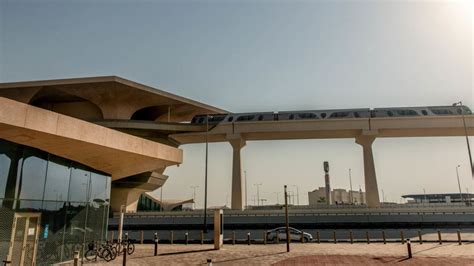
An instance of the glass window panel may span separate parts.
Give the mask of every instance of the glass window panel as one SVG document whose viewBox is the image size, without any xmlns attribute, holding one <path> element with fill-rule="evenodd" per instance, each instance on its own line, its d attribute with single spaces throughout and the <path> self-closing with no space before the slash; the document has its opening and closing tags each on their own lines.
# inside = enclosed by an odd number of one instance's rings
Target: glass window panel
<svg viewBox="0 0 474 266">
<path fill-rule="evenodd" d="M 68 198 L 68 194 L 69 182 L 71 171 L 69 165 L 69 161 L 65 159 L 55 156 L 50 155 L 48 167 L 47 171 L 45 192 L 44 196 L 44 200 L 59 201 L 66 201 Z"/>
<path fill-rule="evenodd" d="M 108 196 L 107 193 L 107 176 L 95 173 L 91 173 L 91 185 L 90 198 L 90 202 L 96 202 L 102 204 L 104 204 Z"/>
<path fill-rule="evenodd" d="M 42 200 L 43 196 L 47 166 L 47 154 L 43 152 L 36 150 L 28 149 L 24 151 L 21 176 L 20 199 Z"/>
<path fill-rule="evenodd" d="M 80 168 L 76 164 L 76 166 L 72 168 L 70 184 L 69 191 L 69 201 L 74 202 L 88 202 L 88 194 L 90 179 L 90 172 Z"/>
<path fill-rule="evenodd" d="M 4 141 L 0 141 L 0 198 L 4 198 L 5 194 L 10 167 L 12 161 L 11 156 L 12 156 L 11 149 L 11 145 L 8 143 Z"/>
</svg>

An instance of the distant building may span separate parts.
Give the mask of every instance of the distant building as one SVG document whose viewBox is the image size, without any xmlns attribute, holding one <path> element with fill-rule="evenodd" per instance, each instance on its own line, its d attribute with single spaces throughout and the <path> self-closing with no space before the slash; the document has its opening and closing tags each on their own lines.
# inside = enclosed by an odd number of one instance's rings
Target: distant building
<svg viewBox="0 0 474 266">
<path fill-rule="evenodd" d="M 150 193 L 146 192 L 140 196 L 138 203 L 137 211 L 174 211 L 191 210 L 193 206 L 194 201 L 193 199 L 183 200 L 164 200 L 162 201 L 157 197 Z"/>
<path fill-rule="evenodd" d="M 470 193 L 441 193 L 437 194 L 417 194 L 403 195 L 402 198 L 409 199 L 407 203 L 411 204 L 428 203 L 460 203 L 464 202 L 471 203 L 474 197 L 474 194 Z"/>
<path fill-rule="evenodd" d="M 366 197 L 365 192 L 359 191 L 350 191 L 343 189 L 333 189 L 331 192 L 331 200 L 330 204 L 351 204 L 351 203 L 355 205 L 366 204 Z M 325 187 L 320 187 L 308 193 L 309 205 L 316 205 L 327 204 L 326 197 L 326 192 Z M 352 203 L 351 200 L 351 193 L 352 195 Z"/>
</svg>

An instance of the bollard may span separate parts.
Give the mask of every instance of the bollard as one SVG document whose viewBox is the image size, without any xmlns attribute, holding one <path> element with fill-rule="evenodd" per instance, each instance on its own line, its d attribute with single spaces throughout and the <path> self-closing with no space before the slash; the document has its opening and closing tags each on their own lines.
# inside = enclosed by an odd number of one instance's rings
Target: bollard
<svg viewBox="0 0 474 266">
<path fill-rule="evenodd" d="M 251 239 L 250 232 L 248 232 L 247 235 L 247 240 L 249 246 L 251 243 Z"/>
<path fill-rule="evenodd" d="M 212 259 L 207 259 L 207 264 L 208 266 L 212 266 Z"/>
<path fill-rule="evenodd" d="M 320 232 L 318 229 L 317 234 L 317 241 L 319 245 L 320 242 Z"/>
<path fill-rule="evenodd" d="M 353 233 L 351 229 L 349 232 L 350 243 L 353 244 Z"/>
<path fill-rule="evenodd" d="M 201 230 L 200 235 L 200 240 L 201 240 L 200 244 L 203 245 L 204 243 L 204 234 L 203 230 Z"/>
<path fill-rule="evenodd" d="M 154 256 L 157 256 L 158 250 L 158 235 L 156 231 L 154 234 Z"/>
<path fill-rule="evenodd" d="M 79 265 L 79 251 L 74 251 L 74 264 L 72 265 L 77 266 Z"/>
<path fill-rule="evenodd" d="M 386 238 L 385 231 L 382 231 L 382 233 L 383 243 L 386 244 Z"/>
<path fill-rule="evenodd" d="M 440 230 L 437 231 L 438 235 L 438 239 L 440 246 L 442 243 L 442 238 Z"/>
<path fill-rule="evenodd" d="M 370 238 L 369 233 L 370 232 L 366 231 L 366 236 L 367 244 L 370 244 Z"/>
<path fill-rule="evenodd" d="M 407 239 L 407 243 L 406 241 L 407 244 L 408 258 L 412 258 L 411 242 L 410 239 Z"/>
<path fill-rule="evenodd" d="M 170 231 L 170 244 L 173 244 L 174 242 L 174 232 L 172 231 Z"/>
<path fill-rule="evenodd" d="M 186 232 L 185 235 L 185 245 L 188 245 L 188 232 Z"/>
<path fill-rule="evenodd" d="M 279 231 L 277 231 L 276 234 L 276 244 L 279 244 Z"/>
<path fill-rule="evenodd" d="M 263 244 L 266 245 L 267 243 L 267 233 L 265 230 L 263 233 Z"/>
<path fill-rule="evenodd" d="M 141 233 L 140 243 L 143 244 L 144 240 L 144 233 L 142 230 Z"/>
<path fill-rule="evenodd" d="M 123 266 L 126 266 L 127 249 L 125 245 L 123 248 Z"/>
<path fill-rule="evenodd" d="M 419 243 L 420 245 L 424 243 L 423 242 L 422 235 L 420 230 L 418 230 Z"/>
<path fill-rule="evenodd" d="M 305 243 L 304 232 L 305 231 L 301 231 L 301 239 L 300 237 L 301 243 Z"/>
<path fill-rule="evenodd" d="M 128 236 L 128 232 L 126 232 L 125 235 L 125 239 L 128 243 L 129 237 Z"/>
<path fill-rule="evenodd" d="M 401 230 L 400 233 L 401 243 L 404 244 L 405 244 L 404 232 Z"/>
<path fill-rule="evenodd" d="M 232 231 L 232 245 L 235 245 L 235 231 Z"/>
<path fill-rule="evenodd" d="M 460 230 L 457 230 L 458 242 L 459 245 L 462 245 L 461 233 Z"/>
<path fill-rule="evenodd" d="M 335 245 L 337 242 L 336 232 L 334 229 L 333 234 L 333 241 Z"/>
</svg>

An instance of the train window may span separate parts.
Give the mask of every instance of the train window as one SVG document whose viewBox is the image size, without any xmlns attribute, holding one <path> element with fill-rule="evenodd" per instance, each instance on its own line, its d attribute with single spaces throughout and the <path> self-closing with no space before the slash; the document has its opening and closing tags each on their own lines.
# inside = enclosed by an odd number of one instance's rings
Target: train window
<svg viewBox="0 0 474 266">
<path fill-rule="evenodd" d="M 389 111 L 387 112 L 388 116 L 393 116 L 393 112 L 391 111 Z"/>
<path fill-rule="evenodd" d="M 330 117 L 331 118 L 342 118 L 347 117 L 349 116 L 349 112 L 335 112 L 331 114 Z"/>
<path fill-rule="evenodd" d="M 412 110 L 398 110 L 396 111 L 398 115 L 403 116 L 416 116 L 419 114 L 416 111 Z"/>
<path fill-rule="evenodd" d="M 428 116 L 428 112 L 426 110 L 422 110 L 422 114 L 426 116 L 427 114 Z"/>
<path fill-rule="evenodd" d="M 300 119 L 315 119 L 317 118 L 316 114 L 312 113 L 299 113 L 298 116 Z"/>
<path fill-rule="evenodd" d="M 198 124 L 199 123 L 203 123 L 204 122 L 204 118 L 203 117 L 199 118 Z"/>
<path fill-rule="evenodd" d="M 237 119 L 237 121 L 250 121 L 254 119 L 255 117 L 255 115 L 242 115 L 244 116 L 239 116 Z"/>
<path fill-rule="evenodd" d="M 326 118 L 326 113 L 322 113 L 321 116 L 322 118 Z"/>
<path fill-rule="evenodd" d="M 228 118 L 228 122 L 232 122 L 233 118 L 233 116 L 231 116 Z"/>
<path fill-rule="evenodd" d="M 359 112 L 354 112 L 354 115 L 356 118 L 360 118 L 360 116 Z"/>
<path fill-rule="evenodd" d="M 263 119 L 263 115 L 259 115 L 258 118 L 259 121 L 262 121 Z"/>
<path fill-rule="evenodd" d="M 454 115 L 454 114 L 451 110 L 447 109 L 431 109 L 432 112 L 437 115 Z"/>
<path fill-rule="evenodd" d="M 294 114 L 291 114 L 289 117 L 290 120 L 293 120 L 294 118 Z"/>
</svg>

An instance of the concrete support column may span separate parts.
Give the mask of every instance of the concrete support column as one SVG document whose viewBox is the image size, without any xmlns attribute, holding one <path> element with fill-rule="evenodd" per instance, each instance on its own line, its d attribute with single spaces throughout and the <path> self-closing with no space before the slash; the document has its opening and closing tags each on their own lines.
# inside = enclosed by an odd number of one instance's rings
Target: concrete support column
<svg viewBox="0 0 474 266">
<path fill-rule="evenodd" d="M 231 205 L 231 209 L 236 210 L 243 210 L 244 206 L 244 195 L 242 173 L 241 155 L 240 151 L 246 144 L 245 140 L 240 138 L 236 139 L 228 140 L 232 146 L 233 150 L 233 155 L 232 178 L 232 186 Z"/>
<path fill-rule="evenodd" d="M 378 190 L 374 160 L 372 148 L 372 144 L 377 137 L 370 135 L 362 135 L 356 138 L 356 143 L 363 147 L 364 171 L 365 178 L 366 200 L 367 204 L 369 208 L 373 208 L 380 207 L 380 203 Z"/>
</svg>

